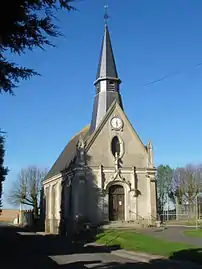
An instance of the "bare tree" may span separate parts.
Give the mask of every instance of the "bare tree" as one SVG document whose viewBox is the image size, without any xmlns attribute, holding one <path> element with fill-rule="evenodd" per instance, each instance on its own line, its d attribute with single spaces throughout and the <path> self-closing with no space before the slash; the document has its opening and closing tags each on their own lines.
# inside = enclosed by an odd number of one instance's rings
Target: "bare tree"
<svg viewBox="0 0 202 269">
<path fill-rule="evenodd" d="M 41 186 L 42 181 L 46 174 L 46 170 L 44 170 L 40 169 L 35 166 L 30 166 L 30 167 L 22 169 L 21 170 L 15 182 L 14 182 L 12 187 L 8 196 L 9 202 L 12 204 L 18 205 L 21 203 L 32 207 L 33 208 L 34 216 L 37 216 L 39 207 Z"/>
<path fill-rule="evenodd" d="M 173 185 L 175 192 L 176 197 L 177 197 L 180 204 L 184 203 L 193 204 L 195 203 L 195 200 L 198 193 L 201 192 L 202 188 L 202 165 L 193 165 L 189 164 L 182 168 L 176 168 L 174 172 L 173 181 Z"/>
</svg>

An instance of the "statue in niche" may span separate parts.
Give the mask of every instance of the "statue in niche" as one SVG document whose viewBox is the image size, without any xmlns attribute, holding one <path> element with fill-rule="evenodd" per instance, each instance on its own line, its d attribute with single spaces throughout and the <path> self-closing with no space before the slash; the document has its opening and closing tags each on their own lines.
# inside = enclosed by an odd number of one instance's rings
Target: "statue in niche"
<svg viewBox="0 0 202 269">
<path fill-rule="evenodd" d="M 120 178 L 120 179 L 124 180 L 121 174 L 121 171 L 119 163 L 120 165 L 120 158 L 118 152 L 115 152 L 114 165 L 115 163 L 115 175 L 111 178 L 114 180 L 118 178 Z"/>
<path fill-rule="evenodd" d="M 120 157 L 121 155 L 121 147 L 119 139 L 116 135 L 112 140 L 112 144 L 111 147 L 112 153 L 114 156 L 115 173 L 114 176 L 111 177 L 111 180 L 114 180 L 119 179 L 127 183 L 131 189 L 131 183 L 125 180 L 126 179 L 122 176 L 121 171 L 120 163 L 121 159 Z"/>
<path fill-rule="evenodd" d="M 117 152 L 115 152 L 115 172 L 119 171 L 119 156 Z"/>
<path fill-rule="evenodd" d="M 118 137 L 119 136 L 114 136 L 116 137 L 113 137 L 111 144 L 111 150 L 114 157 L 115 169 L 115 173 L 117 173 L 119 171 L 120 167 L 120 162 L 121 148 L 120 141 Z"/>
<path fill-rule="evenodd" d="M 82 136 L 80 136 L 77 144 L 77 149 L 84 149 L 85 145 L 84 141 Z"/>
<path fill-rule="evenodd" d="M 82 135 L 81 137 L 80 135 L 79 140 L 77 144 L 77 159 L 79 164 L 85 164 L 85 145 Z"/>
</svg>

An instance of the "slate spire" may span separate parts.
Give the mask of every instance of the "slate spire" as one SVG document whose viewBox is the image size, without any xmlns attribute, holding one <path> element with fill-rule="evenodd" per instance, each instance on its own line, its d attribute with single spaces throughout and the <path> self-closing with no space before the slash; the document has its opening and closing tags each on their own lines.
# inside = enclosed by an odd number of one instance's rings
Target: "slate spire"
<svg viewBox="0 0 202 269">
<path fill-rule="evenodd" d="M 101 80 L 109 78 L 109 79 L 112 78 L 119 81 L 114 56 L 111 43 L 110 36 L 107 23 L 106 25 L 105 23 L 104 37 L 102 43 L 102 44 L 99 63 L 96 77 L 96 81 L 95 83 L 99 80 Z"/>
<path fill-rule="evenodd" d="M 119 91 L 119 86 L 121 82 L 118 76 L 118 72 L 117 71 L 113 52 L 110 37 L 107 21 L 108 15 L 105 14 L 105 22 L 104 35 L 101 49 L 100 58 L 97 71 L 96 80 L 94 84 L 96 88 L 96 94 L 94 102 L 91 125 L 90 129 L 90 133 L 94 132 L 97 127 L 107 112 L 112 103 L 116 100 L 123 109 L 121 97 Z"/>
</svg>

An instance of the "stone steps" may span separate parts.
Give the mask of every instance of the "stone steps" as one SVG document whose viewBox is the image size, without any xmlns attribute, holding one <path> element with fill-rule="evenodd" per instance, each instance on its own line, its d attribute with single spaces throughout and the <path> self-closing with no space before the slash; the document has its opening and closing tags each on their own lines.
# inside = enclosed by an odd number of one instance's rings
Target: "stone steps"
<svg viewBox="0 0 202 269">
<path fill-rule="evenodd" d="M 143 222 L 145 221 L 138 220 L 137 221 L 131 222 L 113 221 L 103 225 L 102 228 L 107 229 L 128 229 L 141 228 L 145 228 L 149 226 Z"/>
</svg>

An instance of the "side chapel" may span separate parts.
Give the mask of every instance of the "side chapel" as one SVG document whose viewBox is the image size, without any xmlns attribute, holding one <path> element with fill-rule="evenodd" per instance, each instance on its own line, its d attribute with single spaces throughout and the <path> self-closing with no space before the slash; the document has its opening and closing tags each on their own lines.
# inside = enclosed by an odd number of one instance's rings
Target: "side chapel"
<svg viewBox="0 0 202 269">
<path fill-rule="evenodd" d="M 121 81 L 118 75 L 114 57 L 107 22 L 105 25 L 100 57 L 96 79 L 94 83 L 96 91 L 95 96 L 91 123 L 72 137 L 48 173 L 43 182 L 43 198 L 45 225 L 45 231 L 53 233 L 58 233 L 62 223 L 67 230 L 69 220 L 73 223 L 78 216 L 83 218 L 95 225 L 99 225 L 107 221 L 137 221 L 143 218 L 148 224 L 152 224 L 156 219 L 156 187 L 155 176 L 156 170 L 153 163 L 153 154 L 151 141 L 144 145 L 125 114 L 120 93 L 120 87 Z"/>
</svg>

